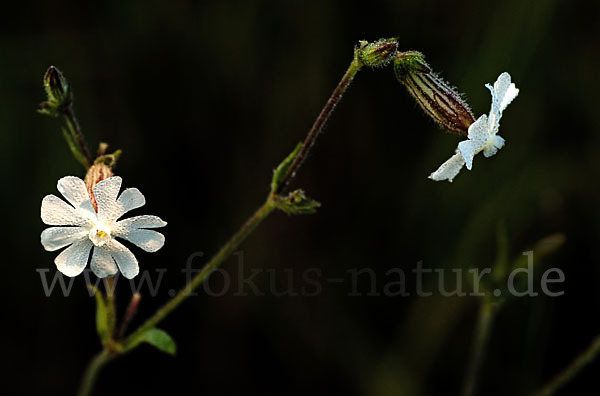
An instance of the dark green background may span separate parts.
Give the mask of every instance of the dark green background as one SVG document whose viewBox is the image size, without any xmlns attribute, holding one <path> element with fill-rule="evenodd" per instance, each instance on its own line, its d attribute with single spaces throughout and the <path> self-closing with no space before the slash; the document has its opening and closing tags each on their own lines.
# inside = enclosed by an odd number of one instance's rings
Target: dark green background
<svg viewBox="0 0 600 396">
<path fill-rule="evenodd" d="M 505 113 L 500 132 L 508 144 L 491 160 L 478 156 L 471 172 L 464 170 L 453 183 L 434 183 L 425 177 L 451 155 L 460 137 L 441 132 L 416 106 L 389 69 L 360 72 L 292 186 L 304 188 L 324 205 L 315 216 L 290 217 L 276 212 L 243 246 L 245 272 L 258 268 L 274 270 L 277 286 L 286 286 L 286 269 L 293 269 L 297 283 L 306 268 L 320 268 L 324 277 L 348 277 L 347 269 L 372 268 L 382 289 L 389 268 L 402 268 L 408 273 L 420 259 L 429 268 L 489 267 L 495 261 L 497 224 L 506 224 L 511 259 L 517 257 L 545 235 L 564 232 L 567 243 L 540 265 L 560 268 L 566 273 L 565 296 L 514 299 L 500 312 L 482 371 L 481 395 L 528 395 L 586 347 L 599 328 L 598 154 L 600 147 L 598 120 L 599 9 L 590 1 L 395 1 L 383 2 L 313 1 L 129 1 L 71 2 L 56 0 L 3 5 L 0 29 L 0 168 L 2 184 L 2 310 L 3 394 L 74 394 L 85 364 L 100 347 L 94 331 L 94 304 L 79 277 L 70 296 L 45 297 L 36 268 L 48 268 L 53 276 L 55 253 L 44 252 L 38 237 L 44 227 L 38 214 L 43 195 L 56 193 L 56 181 L 64 175 L 84 175 L 60 136 L 60 122 L 35 114 L 36 105 L 44 99 L 41 80 L 48 65 L 57 65 L 73 83 L 78 116 L 93 151 L 101 140 L 125 151 L 117 170 L 127 187 L 139 187 L 149 203 L 137 213 L 157 214 L 167 221 L 165 248 L 153 255 L 134 249 L 143 269 L 168 268 L 157 297 L 144 297 L 140 317 L 146 316 L 168 299 L 167 291 L 186 282 L 180 271 L 191 254 L 201 251 L 210 256 L 264 199 L 273 167 L 301 140 L 349 63 L 357 40 L 397 36 L 402 50 L 421 50 L 435 70 L 465 94 L 476 115 L 489 112 L 490 97 L 483 85 L 507 70 L 522 91 Z M 160 325 L 176 339 L 179 351 L 174 359 L 145 346 L 109 365 L 101 376 L 97 394 L 313 395 L 457 395 L 465 368 L 477 310 L 476 299 L 350 296 L 351 283 L 325 284 L 317 297 L 235 296 L 233 290 L 218 298 L 199 294 Z M 584 387 L 597 384 L 597 362 L 560 394 L 591 394 Z M 234 259 L 223 266 L 233 279 L 238 275 Z M 118 292 L 121 310 L 130 294 L 127 286 Z M 266 289 L 269 278 L 263 273 L 256 282 Z"/>
</svg>

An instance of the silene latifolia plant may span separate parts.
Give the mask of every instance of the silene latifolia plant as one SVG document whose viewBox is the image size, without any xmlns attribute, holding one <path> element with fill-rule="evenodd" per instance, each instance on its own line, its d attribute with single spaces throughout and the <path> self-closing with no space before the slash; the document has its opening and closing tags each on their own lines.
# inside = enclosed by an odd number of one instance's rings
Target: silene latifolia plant
<svg viewBox="0 0 600 396">
<path fill-rule="evenodd" d="M 167 223 L 157 216 L 147 215 L 124 217 L 128 212 L 145 205 L 145 196 L 136 188 L 122 189 L 123 179 L 113 173 L 121 152 L 107 153 L 108 144 L 101 143 L 95 157 L 91 155 L 73 109 L 71 85 L 55 66 L 48 69 L 43 80 L 47 98 L 38 108 L 40 113 L 63 120 L 62 135 L 75 158 L 86 170 L 85 177 L 67 176 L 58 179 L 57 188 L 64 200 L 54 195 L 43 197 L 41 208 L 41 221 L 50 226 L 41 233 L 41 244 L 48 252 L 63 249 L 54 259 L 57 269 L 66 276 L 73 277 L 81 274 L 88 264 L 95 275 L 104 279 L 104 291 L 93 288 L 97 301 L 96 328 L 103 348 L 92 360 L 83 375 L 79 395 L 90 395 L 101 368 L 111 360 L 129 352 L 144 342 L 173 355 L 176 349 L 174 340 L 164 331 L 156 327 L 165 317 L 176 309 L 223 261 L 229 257 L 269 214 L 276 210 L 289 214 L 314 213 L 321 204 L 307 197 L 302 189 L 288 191 L 288 185 L 302 164 L 338 103 L 358 72 L 364 68 L 377 69 L 392 65 L 395 75 L 425 112 L 444 129 L 467 137 L 457 147 L 455 154 L 430 175 L 430 179 L 452 181 L 464 166 L 471 171 L 474 156 L 482 151 L 485 158 L 494 155 L 504 144 L 504 139 L 498 136 L 499 121 L 507 105 L 517 96 L 518 92 L 508 73 L 502 73 L 493 85 L 486 85 L 493 95 L 490 113 L 475 119 L 469 107 L 458 93 L 430 68 L 421 53 L 414 51 L 400 52 L 397 39 L 384 39 L 373 42 L 359 41 L 349 67 L 310 129 L 306 137 L 274 170 L 269 193 L 265 201 L 256 211 L 205 265 L 201 271 L 177 294 L 136 329 L 128 332 L 128 325 L 136 312 L 141 297 L 135 293 L 120 321 L 115 308 L 114 277 L 120 272 L 125 278 L 134 278 L 139 272 L 138 259 L 122 241 L 130 243 L 148 252 L 157 252 L 165 244 L 165 237 L 154 229 L 165 227 Z"/>
</svg>

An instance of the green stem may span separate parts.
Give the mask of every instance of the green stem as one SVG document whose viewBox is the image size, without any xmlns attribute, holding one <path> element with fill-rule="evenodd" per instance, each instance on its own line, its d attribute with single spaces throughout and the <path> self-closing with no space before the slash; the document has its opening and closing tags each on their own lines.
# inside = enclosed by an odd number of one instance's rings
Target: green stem
<svg viewBox="0 0 600 396">
<path fill-rule="evenodd" d="M 90 363 L 85 373 L 81 386 L 79 396 L 85 396 L 89 395 L 100 370 L 106 363 L 118 355 L 126 353 L 137 345 L 137 339 L 147 331 L 155 326 L 170 313 L 178 307 L 183 301 L 189 297 L 191 292 L 203 282 L 208 276 L 215 269 L 233 253 L 237 248 L 268 215 L 275 209 L 274 201 L 272 195 L 269 198 L 240 229 L 219 251 L 195 277 L 183 289 L 121 343 L 117 343 L 116 348 L 105 349 L 98 354 Z"/>
<path fill-rule="evenodd" d="M 116 310 L 115 293 L 114 275 L 106 278 L 105 279 L 106 299 L 107 319 L 107 324 L 109 332 L 110 340 L 115 336 L 114 332 L 116 324 Z"/>
<path fill-rule="evenodd" d="M 254 230 L 276 207 L 276 201 L 280 193 L 294 176 L 323 128 L 326 122 L 362 65 L 355 53 L 354 59 L 311 128 L 297 156 L 276 191 L 272 191 L 266 201 L 246 222 L 191 281 L 176 295 L 157 311 L 145 322 L 126 338 L 109 350 L 105 349 L 90 363 L 83 381 L 80 396 L 88 395 L 100 368 L 110 360 L 118 355 L 127 353 L 139 343 L 139 339 L 144 333 L 153 328 L 190 296 L 191 292 L 203 283 L 208 276 L 228 258 L 232 255 L 240 245 Z M 75 118 L 65 115 L 70 130 L 91 163 L 91 159 Z"/>
<path fill-rule="evenodd" d="M 148 330 L 154 327 L 165 317 L 183 302 L 195 288 L 202 284 L 206 277 L 235 251 L 235 250 L 258 225 L 275 209 L 274 201 L 277 195 L 285 186 L 294 175 L 302 163 L 331 114 L 362 65 L 355 54 L 355 56 L 349 67 L 312 126 L 299 152 L 279 186 L 278 190 L 273 192 L 262 207 L 258 210 L 232 238 L 228 243 L 224 245 L 221 249 L 192 281 L 123 342 L 125 350 L 135 344 L 136 339 Z"/>
<path fill-rule="evenodd" d="M 574 359 L 573 362 L 557 375 L 547 384 L 536 392 L 535 391 L 534 396 L 548 396 L 553 395 L 560 389 L 576 377 L 576 375 L 580 373 L 582 369 L 594 360 L 600 352 L 600 335 L 598 335 L 592 342 L 587 349 Z"/>
<path fill-rule="evenodd" d="M 238 247 L 253 231 L 275 208 L 274 202 L 270 197 L 248 220 L 241 228 L 219 251 L 189 283 L 176 295 L 143 324 L 123 341 L 122 345 L 126 351 L 136 344 L 136 340 L 147 331 L 155 326 L 189 297 L 192 291 L 202 284 L 205 279 L 230 256 Z"/>
<path fill-rule="evenodd" d="M 77 159 L 82 163 L 87 170 L 92 164 L 92 158 L 87 146 L 86 142 L 76 117 L 70 105 L 63 113 L 66 124 L 71 135 L 74 141 L 76 142 L 79 149 L 80 155 Z"/>
<path fill-rule="evenodd" d="M 99 354 L 94 357 L 88 366 L 85 372 L 78 394 L 78 396 L 87 396 L 91 395 L 92 390 L 96 381 L 98 375 L 102 367 L 112 359 L 115 355 L 111 353 L 107 350 L 103 349 Z"/>
<path fill-rule="evenodd" d="M 490 332 L 497 307 L 485 296 L 479 308 L 478 320 L 475 331 L 475 336 L 468 368 L 463 383 L 462 396 L 472 396 L 475 391 L 481 365 L 490 334 Z"/>
<path fill-rule="evenodd" d="M 279 194 L 286 188 L 290 181 L 295 175 L 307 156 L 314 144 L 317 138 L 322 131 L 328 119 L 335 109 L 336 106 L 340 101 L 345 92 L 362 66 L 356 54 L 354 58 L 346 72 L 328 100 L 326 104 L 318 116 L 308 133 L 298 154 L 290 166 L 285 176 L 280 183 L 275 193 Z"/>
</svg>

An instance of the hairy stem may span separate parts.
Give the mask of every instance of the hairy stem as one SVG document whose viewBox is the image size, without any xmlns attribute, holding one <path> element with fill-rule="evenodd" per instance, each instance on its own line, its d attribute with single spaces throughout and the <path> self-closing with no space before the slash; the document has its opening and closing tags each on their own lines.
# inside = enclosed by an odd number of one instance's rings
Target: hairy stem
<svg viewBox="0 0 600 396">
<path fill-rule="evenodd" d="M 85 372 L 80 388 L 78 392 L 78 396 L 90 396 L 92 391 L 98 375 L 102 367 L 112 359 L 115 355 L 110 352 L 106 349 L 103 349 L 99 354 L 94 357 L 88 366 Z"/>
<path fill-rule="evenodd" d="M 340 101 L 344 93 L 362 66 L 356 55 L 346 72 L 321 111 L 308 133 L 298 154 L 290 166 L 286 174 L 275 193 L 280 193 L 284 190 L 295 175 L 307 156 L 314 144 L 317 138 L 322 131 L 327 121 L 337 105 Z"/>
<path fill-rule="evenodd" d="M 571 364 L 558 374 L 547 384 L 536 392 L 535 391 L 534 396 L 549 396 L 553 395 L 577 376 L 582 370 L 585 367 L 595 359 L 600 352 L 600 335 L 598 335 L 592 342 L 587 349 L 574 359 Z"/>
<path fill-rule="evenodd" d="M 461 396 L 472 396 L 475 392 L 480 369 L 490 335 L 490 332 L 497 307 L 485 297 L 480 306 L 473 344 L 469 364 L 463 384 Z"/>
<path fill-rule="evenodd" d="M 82 383 L 80 396 L 88 395 L 99 371 L 107 362 L 118 355 L 127 353 L 135 347 L 144 333 L 153 328 L 190 296 L 191 292 L 202 284 L 209 275 L 234 253 L 239 246 L 276 207 L 276 202 L 281 192 L 293 177 L 302 163 L 331 114 L 362 65 L 355 54 L 354 59 L 309 131 L 298 155 L 293 162 L 277 190 L 271 192 L 265 203 L 258 209 L 190 282 L 177 294 L 132 333 L 122 341 L 117 340 L 116 348 L 105 349 L 93 359 L 88 368 Z M 91 159 L 75 118 L 65 115 L 70 130 L 77 138 L 78 143 L 87 157 Z"/>
<path fill-rule="evenodd" d="M 279 187 L 257 211 L 220 251 L 216 254 L 202 270 L 191 282 L 124 341 L 123 345 L 126 349 L 133 344 L 138 337 L 146 331 L 152 328 L 184 301 L 195 288 L 202 284 L 205 278 L 226 259 L 232 254 L 239 245 L 256 227 L 275 208 L 274 201 L 276 194 L 280 192 L 294 175 L 302 163 L 331 114 L 362 65 L 356 56 L 355 56 L 349 67 L 310 129 L 301 149 L 289 169 Z"/>
</svg>

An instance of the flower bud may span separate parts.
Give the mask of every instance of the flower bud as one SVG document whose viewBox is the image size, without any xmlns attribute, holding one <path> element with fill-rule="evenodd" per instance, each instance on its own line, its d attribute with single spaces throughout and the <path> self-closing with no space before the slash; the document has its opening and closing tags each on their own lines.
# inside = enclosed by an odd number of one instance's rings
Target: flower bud
<svg viewBox="0 0 600 396">
<path fill-rule="evenodd" d="M 447 130 L 464 135 L 468 135 L 468 128 L 476 120 L 469 107 L 456 91 L 441 78 L 437 74 L 433 73 L 429 65 L 425 62 L 423 54 L 416 51 L 397 52 L 394 62 L 394 71 L 397 79 L 404 85 L 420 106 L 434 121 Z"/>
<path fill-rule="evenodd" d="M 61 108 L 70 104 L 71 96 L 69 83 L 59 70 L 53 66 L 50 66 L 46 72 L 43 79 L 44 86 L 50 106 L 57 108 Z"/>
<path fill-rule="evenodd" d="M 98 210 L 97 203 L 93 192 L 93 188 L 97 183 L 110 177 L 114 176 L 113 172 L 110 166 L 107 165 L 103 162 L 97 162 L 89 168 L 84 180 L 86 186 L 92 203 L 96 211 Z"/>
<path fill-rule="evenodd" d="M 398 47 L 397 39 L 382 39 L 372 43 L 368 43 L 367 41 L 360 41 L 356 51 L 358 59 L 364 66 L 373 67 L 380 67 L 385 66 L 393 60 Z"/>
</svg>

